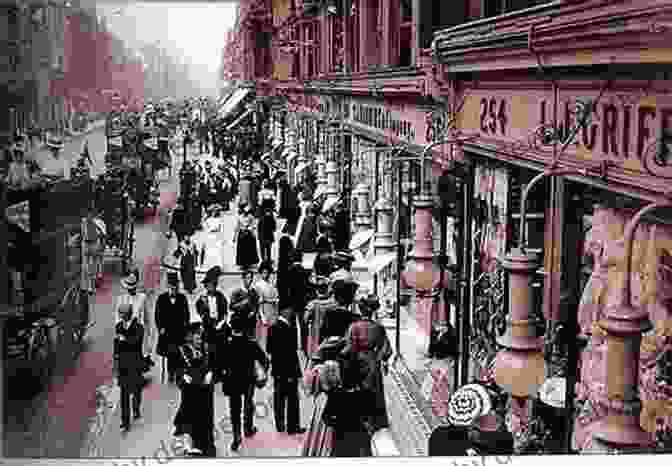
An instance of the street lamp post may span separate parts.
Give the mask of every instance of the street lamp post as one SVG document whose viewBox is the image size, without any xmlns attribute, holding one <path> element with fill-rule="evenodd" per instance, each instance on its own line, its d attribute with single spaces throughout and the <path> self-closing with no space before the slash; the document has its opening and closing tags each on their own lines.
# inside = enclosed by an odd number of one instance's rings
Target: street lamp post
<svg viewBox="0 0 672 466">
<path fill-rule="evenodd" d="M 431 336 L 432 317 L 436 298 L 438 298 L 440 290 L 446 287 L 452 278 L 446 275 L 443 267 L 438 266 L 434 259 L 432 225 L 432 210 L 434 205 L 433 198 L 428 185 L 426 185 L 424 172 L 428 152 L 435 146 L 446 144 L 456 144 L 461 145 L 475 136 L 463 136 L 452 134 L 452 135 L 426 145 L 420 157 L 401 157 L 391 160 L 392 164 L 408 161 L 421 161 L 421 194 L 414 199 L 415 209 L 415 247 L 411 252 L 405 268 L 398 279 L 397 288 L 397 304 L 396 315 L 397 319 L 396 344 L 397 358 L 400 353 L 400 307 L 401 287 L 415 289 L 417 298 L 416 305 L 416 321 L 423 331 L 427 331 L 427 336 Z M 398 255 L 397 260 L 400 269 L 402 249 L 400 231 L 398 231 L 397 240 Z M 398 204 L 401 204 L 401 174 L 399 171 L 398 182 Z M 401 205 L 397 207 L 401 212 Z"/>
<path fill-rule="evenodd" d="M 651 328 L 647 307 L 633 305 L 631 289 L 634 235 L 643 217 L 653 210 L 672 207 L 672 202 L 650 204 L 638 211 L 626 226 L 624 237 L 625 249 L 625 270 L 620 303 L 606 308 L 605 319 L 599 322 L 600 327 L 607 333 L 607 360 L 606 389 L 609 401 L 607 418 L 601 421 L 594 436 L 597 441 L 598 447 L 609 452 L 649 451 L 654 442 L 653 436 L 642 429 L 640 422 L 641 404 L 639 396 L 639 375 L 640 345 L 643 333 Z"/>
</svg>

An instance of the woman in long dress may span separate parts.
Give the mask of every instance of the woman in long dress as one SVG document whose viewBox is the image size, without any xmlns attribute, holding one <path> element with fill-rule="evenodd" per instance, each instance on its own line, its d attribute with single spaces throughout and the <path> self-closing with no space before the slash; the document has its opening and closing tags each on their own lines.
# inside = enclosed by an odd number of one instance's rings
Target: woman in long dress
<svg viewBox="0 0 672 466">
<path fill-rule="evenodd" d="M 234 236 L 234 241 L 236 245 L 236 265 L 244 269 L 248 268 L 259 263 L 259 257 L 257 249 L 257 242 L 255 234 L 255 218 L 251 207 L 247 204 L 242 207 L 235 229 Z"/>
<path fill-rule="evenodd" d="M 372 294 L 361 299 L 358 305 L 362 318 L 351 325 L 345 337 L 346 347 L 343 352 L 353 370 L 353 378 L 358 381 L 362 391 L 362 400 L 363 420 L 367 432 L 371 435 L 381 429 L 389 427 L 389 422 L 385 399 L 383 381 L 383 372 L 386 371 L 387 362 L 392 355 L 392 349 L 385 328 L 371 317 L 381 307 L 377 295 Z"/>
<path fill-rule="evenodd" d="M 191 323 L 187 331 L 186 344 L 179 347 L 180 367 L 177 371 L 177 379 L 181 392 L 181 399 L 180 406 L 174 420 L 175 432 L 176 437 L 188 434 L 191 438 L 194 451 L 191 453 L 200 453 L 206 456 L 215 456 L 216 452 L 214 441 L 214 408 L 215 356 L 202 338 L 202 329 L 200 323 Z"/>
</svg>

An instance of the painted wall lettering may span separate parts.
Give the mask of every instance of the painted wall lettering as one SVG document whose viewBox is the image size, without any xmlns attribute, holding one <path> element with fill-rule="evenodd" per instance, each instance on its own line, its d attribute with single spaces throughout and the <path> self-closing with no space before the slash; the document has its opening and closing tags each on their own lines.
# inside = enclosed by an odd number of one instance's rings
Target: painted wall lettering
<svg viewBox="0 0 672 466">
<path fill-rule="evenodd" d="M 376 130 L 384 132 L 390 132 L 399 138 L 414 141 L 416 137 L 416 131 L 413 123 L 398 116 L 393 111 L 382 106 L 365 104 L 357 102 L 352 102 L 352 108 L 351 117 L 354 122 L 371 127 Z"/>
<path fill-rule="evenodd" d="M 507 116 L 506 111 L 506 103 L 505 99 L 489 98 L 481 98 L 480 128 L 482 132 L 493 135 L 497 134 L 506 135 Z"/>
<path fill-rule="evenodd" d="M 647 105 L 637 106 L 627 103 L 600 102 L 597 106 L 593 105 L 591 117 L 587 125 L 581 128 L 572 142 L 602 158 L 618 162 L 634 157 L 639 160 L 649 173 L 661 177 L 672 178 L 672 163 L 665 154 L 672 138 L 672 107 L 658 107 Z M 557 140 L 562 143 L 570 136 L 572 129 L 576 124 L 576 117 L 573 104 L 568 100 L 561 104 L 558 119 L 558 127 L 555 133 Z M 481 102 L 481 129 L 485 132 L 491 132 L 493 119 L 490 113 L 490 100 L 483 98 Z M 542 99 L 539 106 L 540 124 L 545 127 L 552 128 L 552 104 Z"/>
</svg>

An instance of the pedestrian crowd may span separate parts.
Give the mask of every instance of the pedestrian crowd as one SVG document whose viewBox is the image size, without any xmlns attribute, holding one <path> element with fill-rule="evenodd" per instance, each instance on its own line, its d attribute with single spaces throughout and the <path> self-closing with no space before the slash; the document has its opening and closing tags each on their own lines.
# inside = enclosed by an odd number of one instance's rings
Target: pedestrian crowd
<svg viewBox="0 0 672 466">
<path fill-rule="evenodd" d="M 134 352 L 132 357 L 119 357 L 119 382 L 122 387 L 122 430 L 131 429 L 131 410 L 135 418 L 141 417 L 142 378 L 152 346 L 167 364 L 167 382 L 179 386 L 182 400 L 174 420 L 174 435 L 191 437 L 192 453 L 215 457 L 214 432 L 214 393 L 218 384 L 228 398 L 233 434 L 232 451 L 239 451 L 243 438 L 258 434 L 254 421 L 254 394 L 272 378 L 275 430 L 291 435 L 303 435 L 303 456 L 371 456 L 371 439 L 374 433 L 388 425 L 382 378 L 392 353 L 385 329 L 375 319 L 380 303 L 375 295 L 360 296 L 351 269 L 354 258 L 349 252 L 339 222 L 344 214 L 341 206 L 328 210 L 313 199 L 314 188 L 309 176 L 292 188 L 283 170 L 274 172 L 262 163 L 236 160 L 218 158 L 220 150 L 213 147 L 217 167 L 212 160 L 184 164 L 181 173 L 180 199 L 172 215 L 170 229 L 180 244 L 172 256 L 178 266 L 167 274 L 168 290 L 157 298 L 153 314 L 142 309 L 147 303 L 133 290 L 138 276 L 124 280 L 130 297 L 119 300 L 118 351 Z M 218 264 L 208 269 L 202 281 L 205 291 L 194 299 L 198 322 L 190 322 L 189 297 L 197 291 L 196 268 L 204 263 L 205 251 L 197 249 L 193 236 L 198 230 L 221 236 L 222 215 L 237 198 L 238 207 L 234 231 L 235 258 L 243 283 L 227 296 L 218 288 L 224 270 Z M 309 429 L 300 425 L 300 387 L 315 400 Z M 202 129 L 195 132 L 201 140 L 201 152 L 207 151 L 207 132 Z M 317 253 L 311 269 L 303 265 L 306 252 Z"/>
</svg>

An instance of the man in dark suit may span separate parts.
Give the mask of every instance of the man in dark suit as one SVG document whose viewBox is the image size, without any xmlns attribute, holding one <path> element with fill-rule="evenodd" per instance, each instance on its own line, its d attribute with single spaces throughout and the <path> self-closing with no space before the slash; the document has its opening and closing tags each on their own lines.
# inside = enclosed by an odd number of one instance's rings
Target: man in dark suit
<svg viewBox="0 0 672 466">
<path fill-rule="evenodd" d="M 250 338 L 256 338 L 257 323 L 259 314 L 260 297 L 256 290 L 252 285 L 254 277 L 254 272 L 247 270 L 242 273 L 242 286 L 231 293 L 231 313 L 240 315 L 244 323 L 244 333 Z"/>
<path fill-rule="evenodd" d="M 142 348 L 144 332 L 144 327 L 132 314 L 132 305 L 123 303 L 118 310 L 120 320 L 116 326 L 115 345 L 118 356 L 118 379 L 121 395 L 121 416 L 122 420 L 121 427 L 122 431 L 127 432 L 130 428 L 130 406 L 132 397 L 134 419 L 138 420 L 141 416 L 140 409 L 142 398 L 142 390 L 144 381 L 142 376 L 143 364 Z"/>
<path fill-rule="evenodd" d="M 291 308 L 285 308 L 280 313 L 278 320 L 271 326 L 268 339 L 268 350 L 272 365 L 272 375 L 274 379 L 274 410 L 276 429 L 280 432 L 286 432 L 291 435 L 304 433 L 306 429 L 300 426 L 298 381 L 301 376 L 301 370 L 297 350 L 297 335 L 296 328 L 290 322 L 292 312 Z"/>
<path fill-rule="evenodd" d="M 190 320 L 189 304 L 185 295 L 178 292 L 179 281 L 177 272 L 170 272 L 168 275 L 168 291 L 160 295 L 157 299 L 155 310 L 155 322 L 159 335 L 157 345 L 157 355 L 167 358 L 168 368 L 168 383 L 175 382 L 175 374 L 179 364 L 179 356 L 177 352 L 177 348 L 184 343 L 185 332 Z"/>
<path fill-rule="evenodd" d="M 241 409 L 243 413 L 244 432 L 246 437 L 254 436 L 257 432 L 254 422 L 255 361 L 262 365 L 264 370 L 268 370 L 269 363 L 266 355 L 257 342 L 244 334 L 246 323 L 242 314 L 233 313 L 227 326 L 221 337 L 223 341 L 218 347 L 217 358 L 217 364 L 222 380 L 223 391 L 229 398 L 230 417 L 233 430 L 233 442 L 230 449 L 237 451 L 241 444 Z"/>
<path fill-rule="evenodd" d="M 207 291 L 204 295 L 200 296 L 196 302 L 196 309 L 198 314 L 202 319 L 204 331 L 204 340 L 208 345 L 212 345 L 216 344 L 216 334 L 221 331 L 226 321 L 228 314 L 228 302 L 224 294 L 217 289 L 219 278 L 222 273 L 220 267 L 216 266 L 208 270 L 203 281 Z"/>
<path fill-rule="evenodd" d="M 292 320 L 296 319 L 297 322 L 292 322 L 293 327 L 295 324 L 300 330 L 301 351 L 306 352 L 307 342 L 307 326 L 304 318 L 305 314 L 305 309 L 308 303 L 310 272 L 303 267 L 302 263 L 303 259 L 303 255 L 301 251 L 294 251 L 292 262 L 288 270 L 289 302 L 292 309 Z"/>
</svg>

